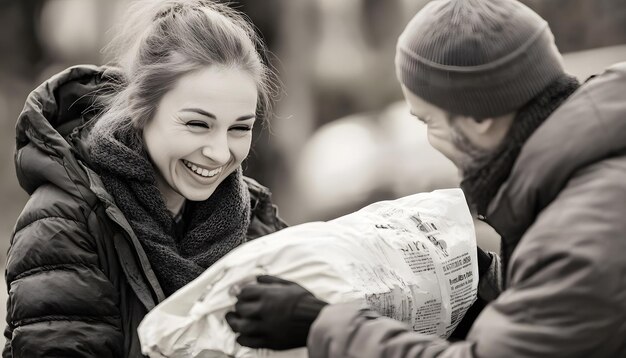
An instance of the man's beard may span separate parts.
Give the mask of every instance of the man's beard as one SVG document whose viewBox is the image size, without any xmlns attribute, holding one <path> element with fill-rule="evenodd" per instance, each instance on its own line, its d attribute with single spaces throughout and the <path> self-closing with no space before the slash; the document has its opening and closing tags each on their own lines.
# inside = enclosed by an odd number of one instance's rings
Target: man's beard
<svg viewBox="0 0 626 358">
<path fill-rule="evenodd" d="M 500 155 L 502 150 L 502 145 L 492 149 L 488 149 L 482 148 L 471 142 L 467 135 L 463 133 L 452 118 L 450 120 L 450 129 L 451 141 L 458 151 L 464 153 L 457 164 L 461 177 L 461 188 L 463 189 L 469 208 L 473 215 L 477 215 L 479 202 L 483 195 L 470 189 L 473 186 L 467 186 L 468 182 L 477 180 L 482 176 L 481 172 L 489 165 L 493 162 L 494 158 Z"/>
<path fill-rule="evenodd" d="M 456 148 L 458 150 L 464 154 L 457 164 L 460 172 L 463 177 L 465 177 L 466 173 L 471 173 L 477 170 L 483 166 L 499 152 L 499 148 L 491 149 L 482 148 L 474 144 L 470 140 L 458 127 L 454 118 L 448 118 L 451 131 L 451 139 L 452 143 Z"/>
</svg>

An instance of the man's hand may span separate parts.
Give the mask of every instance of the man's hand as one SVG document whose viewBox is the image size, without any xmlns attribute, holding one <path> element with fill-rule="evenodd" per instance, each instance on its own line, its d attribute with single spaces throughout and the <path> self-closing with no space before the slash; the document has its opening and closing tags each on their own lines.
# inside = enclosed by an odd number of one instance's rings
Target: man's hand
<svg viewBox="0 0 626 358">
<path fill-rule="evenodd" d="M 235 305 L 235 312 L 227 312 L 225 319 L 235 333 L 239 333 L 237 340 L 239 344 L 253 348 L 267 348 L 275 350 L 284 350 L 306 346 L 308 334 L 311 326 L 321 310 L 327 303 L 318 299 L 311 293 L 296 283 L 271 276 L 258 276 L 256 284 L 245 286 L 237 296 L 238 301 Z"/>
<path fill-rule="evenodd" d="M 490 264 L 491 266 L 492 259 L 491 255 L 477 246 L 477 258 L 479 270 L 479 277 L 480 277 L 489 270 Z"/>
</svg>

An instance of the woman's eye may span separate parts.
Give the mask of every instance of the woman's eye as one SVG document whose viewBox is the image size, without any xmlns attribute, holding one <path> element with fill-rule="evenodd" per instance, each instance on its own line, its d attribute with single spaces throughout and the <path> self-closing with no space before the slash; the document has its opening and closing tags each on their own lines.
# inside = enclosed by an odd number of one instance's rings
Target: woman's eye
<svg viewBox="0 0 626 358">
<path fill-rule="evenodd" d="M 252 127 L 250 126 L 236 126 L 231 128 L 233 130 L 246 132 L 244 131 L 251 131 L 252 129 Z"/>
<path fill-rule="evenodd" d="M 185 123 L 187 124 L 185 125 L 193 127 L 209 128 L 209 126 L 206 122 L 202 121 L 190 121 Z"/>
</svg>

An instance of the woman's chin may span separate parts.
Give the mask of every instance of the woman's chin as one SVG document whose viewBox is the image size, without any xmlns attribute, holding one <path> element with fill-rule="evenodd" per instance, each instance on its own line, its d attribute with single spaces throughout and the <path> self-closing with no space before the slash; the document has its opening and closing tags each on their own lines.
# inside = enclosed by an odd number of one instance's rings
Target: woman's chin
<svg viewBox="0 0 626 358">
<path fill-rule="evenodd" d="M 209 191 L 208 190 L 202 191 L 193 190 L 189 190 L 183 193 L 182 193 L 186 200 L 193 201 L 204 201 L 210 198 L 212 194 L 213 194 L 215 190 L 214 189 Z"/>
</svg>

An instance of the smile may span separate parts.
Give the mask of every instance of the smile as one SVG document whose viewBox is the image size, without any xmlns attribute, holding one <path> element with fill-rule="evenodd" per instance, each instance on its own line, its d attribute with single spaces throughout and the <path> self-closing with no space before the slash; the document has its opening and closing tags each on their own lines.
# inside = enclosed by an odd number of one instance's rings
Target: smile
<svg viewBox="0 0 626 358">
<path fill-rule="evenodd" d="M 183 159 L 184 160 L 182 160 L 186 167 L 188 167 L 191 171 L 200 176 L 205 177 L 213 177 L 220 173 L 222 171 L 223 167 L 223 166 L 210 170 L 206 168 L 201 167 L 196 164 L 195 164 Z"/>
</svg>

